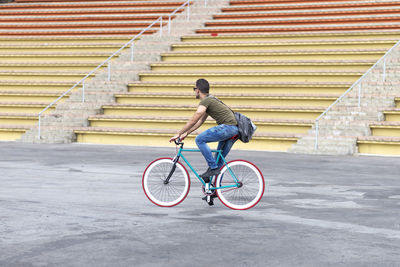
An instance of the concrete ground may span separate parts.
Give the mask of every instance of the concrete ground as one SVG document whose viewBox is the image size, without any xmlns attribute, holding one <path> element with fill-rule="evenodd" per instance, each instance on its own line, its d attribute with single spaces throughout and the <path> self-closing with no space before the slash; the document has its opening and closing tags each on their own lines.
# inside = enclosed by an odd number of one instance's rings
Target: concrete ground
<svg viewBox="0 0 400 267">
<path fill-rule="evenodd" d="M 228 159 L 243 158 L 252 161 L 260 167 L 266 179 L 266 191 L 262 200 L 256 207 L 246 211 L 233 211 L 216 201 L 216 206 L 210 207 L 201 199 L 200 183 L 193 176 L 191 191 L 187 199 L 181 204 L 172 208 L 160 208 L 148 201 L 141 188 L 141 175 L 147 164 L 154 158 L 174 155 L 175 148 L 150 148 L 126 146 L 68 145 L 32 145 L 0 142 L 0 266 L 400 266 L 400 158 L 355 156 L 317 156 L 280 153 L 233 151 Z M 190 159 L 201 172 L 205 168 L 205 161 L 197 154 L 191 154 Z"/>
</svg>

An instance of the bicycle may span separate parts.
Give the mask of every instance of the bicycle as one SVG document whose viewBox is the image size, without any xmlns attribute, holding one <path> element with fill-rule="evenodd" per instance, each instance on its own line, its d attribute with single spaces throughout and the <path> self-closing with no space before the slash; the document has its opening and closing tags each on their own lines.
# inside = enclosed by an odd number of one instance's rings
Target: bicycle
<svg viewBox="0 0 400 267">
<path fill-rule="evenodd" d="M 248 161 L 242 160 L 234 160 L 227 163 L 220 150 L 211 150 L 215 153 L 218 153 L 217 160 L 222 159 L 224 164 L 221 168 L 220 174 L 206 182 L 201 178 L 183 154 L 183 152 L 200 152 L 200 149 L 183 149 L 184 143 L 179 140 L 174 143 L 179 146 L 179 150 L 174 158 L 160 158 L 153 161 L 148 165 L 143 174 L 142 181 L 142 186 L 145 194 L 150 201 L 155 204 L 162 207 L 172 207 L 181 203 L 186 197 L 190 189 L 190 179 L 188 171 L 185 167 L 179 160 L 181 158 L 193 172 L 202 184 L 202 189 L 208 200 L 212 196 L 216 195 L 223 204 L 229 208 L 237 210 L 245 210 L 254 207 L 261 199 L 264 193 L 265 187 L 265 183 L 263 175 L 256 165 Z"/>
</svg>

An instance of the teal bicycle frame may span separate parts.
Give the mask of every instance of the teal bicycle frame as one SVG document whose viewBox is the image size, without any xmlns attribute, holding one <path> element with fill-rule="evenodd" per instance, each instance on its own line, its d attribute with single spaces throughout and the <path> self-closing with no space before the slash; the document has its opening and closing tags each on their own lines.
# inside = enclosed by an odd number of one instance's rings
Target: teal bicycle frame
<svg viewBox="0 0 400 267">
<path fill-rule="evenodd" d="M 198 174 L 189 162 L 184 156 L 181 152 L 200 152 L 200 150 L 198 149 L 183 149 L 183 143 L 178 142 L 177 144 L 181 146 L 180 147 L 178 152 L 176 156 L 173 160 L 174 164 L 175 163 L 180 160 L 178 158 L 182 158 L 203 185 L 204 187 L 207 184 Z M 236 188 L 241 187 L 241 184 L 231 169 L 227 165 L 227 163 L 225 159 L 222 154 L 222 150 L 210 150 L 213 152 L 218 154 L 217 159 L 217 163 L 221 158 L 226 166 L 229 172 L 232 176 L 236 184 L 217 187 L 209 187 L 210 190 L 212 190 L 230 188 Z M 175 169 L 175 164 L 168 178 L 167 179 L 171 177 Z M 208 184 L 211 185 L 212 181 L 212 179 L 211 178 Z"/>
</svg>

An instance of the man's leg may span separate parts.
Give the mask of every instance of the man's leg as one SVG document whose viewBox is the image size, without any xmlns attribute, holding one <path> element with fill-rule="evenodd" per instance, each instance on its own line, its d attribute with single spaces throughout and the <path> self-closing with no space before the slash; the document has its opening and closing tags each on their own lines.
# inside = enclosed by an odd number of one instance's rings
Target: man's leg
<svg viewBox="0 0 400 267">
<path fill-rule="evenodd" d="M 226 157 L 230 151 L 232 147 L 237 140 L 237 138 L 234 139 L 230 138 L 229 139 L 222 141 L 219 142 L 217 150 L 222 150 L 222 154 L 225 159 L 226 159 Z M 217 165 L 219 169 L 224 165 L 224 161 L 220 158 L 217 163 Z M 217 159 L 218 155 L 217 153 L 215 156 L 215 160 Z"/>
<path fill-rule="evenodd" d="M 237 127 L 228 125 L 218 125 L 207 130 L 197 136 L 195 141 L 200 150 L 207 162 L 210 169 L 219 169 L 215 159 L 212 154 L 211 150 L 207 144 L 207 143 L 221 141 L 226 140 L 238 133 L 237 132 Z M 229 151 L 233 144 L 231 144 L 228 151 Z"/>
<path fill-rule="evenodd" d="M 211 128 L 203 132 L 196 137 L 195 141 L 202 154 L 206 160 L 209 167 L 213 169 L 217 167 L 217 165 L 214 158 L 213 158 L 211 150 L 207 143 L 213 141 L 214 137 L 212 133 Z"/>
</svg>

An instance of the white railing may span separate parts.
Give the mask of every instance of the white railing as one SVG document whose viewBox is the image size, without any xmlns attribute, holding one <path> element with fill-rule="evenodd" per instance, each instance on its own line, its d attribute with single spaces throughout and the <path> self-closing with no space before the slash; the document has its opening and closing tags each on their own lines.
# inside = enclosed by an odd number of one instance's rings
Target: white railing
<svg viewBox="0 0 400 267">
<path fill-rule="evenodd" d="M 148 27 L 143 30 L 115 52 L 84 77 L 65 92 L 59 97 L 42 110 L 38 115 L 38 139 L 41 139 L 41 118 L 42 114 L 55 104 L 66 95 L 79 85 L 82 84 L 82 102 L 85 102 L 85 80 L 93 74 L 102 67 L 107 64 L 107 81 L 111 81 L 111 64 L 110 60 L 118 54 L 124 49 L 130 45 L 131 45 L 130 53 L 131 57 L 130 56 L 131 61 L 134 61 L 134 46 L 133 42 L 135 41 L 156 24 L 159 23 L 160 27 L 159 32 L 161 38 L 163 35 L 163 14 L 160 17 L 151 23 Z M 195 0 L 188 0 L 179 7 L 175 9 L 172 13 L 168 15 L 168 34 L 172 33 L 171 32 L 172 17 L 179 11 L 183 9 L 187 6 L 187 20 L 190 21 L 190 5 Z M 207 7 L 207 0 L 203 0 L 204 2 L 204 6 Z"/>
<path fill-rule="evenodd" d="M 351 91 L 358 85 L 358 107 L 361 107 L 361 94 L 362 88 L 361 84 L 365 77 L 383 61 L 383 66 L 382 78 L 384 82 L 386 79 L 386 59 L 395 48 L 400 45 L 400 41 L 399 41 L 387 51 L 374 65 L 367 70 L 367 72 L 362 75 L 357 81 L 353 83 L 351 87 L 347 90 L 318 117 L 315 121 L 315 137 L 314 150 L 316 151 L 318 150 L 319 132 L 319 123 L 320 119 L 324 116 Z"/>
</svg>

